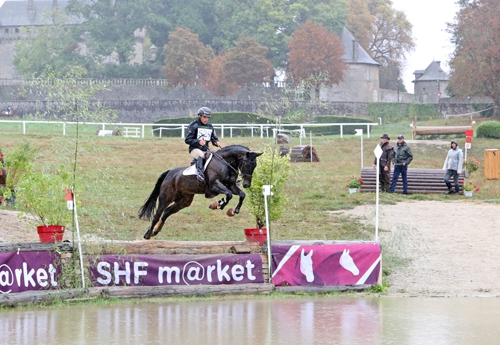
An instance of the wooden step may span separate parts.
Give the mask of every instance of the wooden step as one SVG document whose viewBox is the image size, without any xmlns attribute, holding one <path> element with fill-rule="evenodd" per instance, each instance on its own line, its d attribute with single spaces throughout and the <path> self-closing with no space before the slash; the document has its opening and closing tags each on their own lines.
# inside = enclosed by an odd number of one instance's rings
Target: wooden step
<svg viewBox="0 0 500 345">
<path fill-rule="evenodd" d="M 445 193 L 448 189 L 444 182 L 444 178 L 446 171 L 439 169 L 413 168 L 408 168 L 407 176 L 408 180 L 408 194 L 415 194 Z M 362 169 L 361 178 L 364 182 L 360 188 L 361 192 L 376 192 L 376 170 L 371 167 L 366 167 Z M 403 188 L 402 185 L 402 178 L 400 174 L 395 191 L 397 193 L 402 193 Z M 460 193 L 462 193 L 462 186 L 464 179 L 464 175 L 462 172 L 459 176 L 460 189 Z M 393 173 L 394 169 L 391 169 L 391 178 Z M 451 182 L 453 185 L 453 178 Z"/>
</svg>

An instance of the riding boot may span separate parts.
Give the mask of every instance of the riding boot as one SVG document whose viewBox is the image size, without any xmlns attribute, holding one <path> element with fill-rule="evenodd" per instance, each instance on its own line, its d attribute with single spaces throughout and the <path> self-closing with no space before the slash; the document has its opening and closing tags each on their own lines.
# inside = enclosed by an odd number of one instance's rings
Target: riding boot
<svg viewBox="0 0 500 345">
<path fill-rule="evenodd" d="M 203 184 L 205 183 L 205 178 L 203 173 L 204 159 L 203 157 L 198 157 L 197 161 L 196 162 L 196 167 L 198 172 L 197 174 L 197 178 L 200 183 Z"/>
<path fill-rule="evenodd" d="M 390 184 L 386 183 L 382 183 L 382 192 L 388 193 L 389 192 Z"/>
<path fill-rule="evenodd" d="M 447 195 L 453 194 L 456 192 L 451 188 L 453 187 L 448 187 L 448 191 L 444 193 Z"/>
</svg>

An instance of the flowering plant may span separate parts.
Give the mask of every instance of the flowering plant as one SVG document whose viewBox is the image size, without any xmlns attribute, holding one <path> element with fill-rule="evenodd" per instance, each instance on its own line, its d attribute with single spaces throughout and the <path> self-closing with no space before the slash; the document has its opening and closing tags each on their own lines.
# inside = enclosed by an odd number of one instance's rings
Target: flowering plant
<svg viewBox="0 0 500 345">
<path fill-rule="evenodd" d="M 346 180 L 347 182 L 346 187 L 349 188 L 358 188 L 365 182 L 360 178 L 355 177 L 357 176 L 351 176 Z"/>
<path fill-rule="evenodd" d="M 472 173 L 478 170 L 480 163 L 475 159 L 471 157 L 472 158 L 468 158 L 463 164 L 466 169 L 469 173 Z"/>
<path fill-rule="evenodd" d="M 463 182 L 463 190 L 466 191 L 471 191 L 478 192 L 479 190 L 479 189 L 476 185 L 469 181 L 468 183 Z"/>
</svg>

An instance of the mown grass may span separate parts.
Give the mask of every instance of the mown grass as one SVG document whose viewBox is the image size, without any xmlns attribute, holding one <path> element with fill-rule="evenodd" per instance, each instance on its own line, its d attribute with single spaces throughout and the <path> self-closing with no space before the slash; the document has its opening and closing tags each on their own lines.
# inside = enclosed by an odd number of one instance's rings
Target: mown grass
<svg viewBox="0 0 500 345">
<path fill-rule="evenodd" d="M 127 240 L 141 239 L 149 225 L 148 221 L 137 219 L 138 209 L 151 192 L 158 177 L 163 171 L 179 166 L 186 166 L 192 160 L 187 151 L 187 146 L 181 138 L 148 138 L 100 137 L 95 136 L 96 126 L 81 127 L 80 134 L 76 191 L 79 204 L 79 221 L 81 233 L 99 238 Z M 313 143 L 322 162 L 316 163 L 292 163 L 293 175 L 289 182 L 287 190 L 289 201 L 282 219 L 271 224 L 274 239 L 341 240 L 374 240 L 374 228 L 334 211 L 349 209 L 359 205 L 375 203 L 375 193 L 357 193 L 349 196 L 345 187 L 345 181 L 349 175 L 360 175 L 360 138 L 352 135 L 341 138 L 337 136 L 313 137 Z M 243 229 L 255 227 L 255 221 L 244 204 L 240 214 L 232 218 L 227 217 L 224 211 L 213 211 L 208 208 L 210 201 L 201 196 L 196 196 L 192 205 L 169 218 L 163 230 L 155 239 L 197 241 L 244 240 Z M 49 131 L 44 125 L 31 124 L 27 134 L 23 135 L 19 125 L 0 123 L 0 146 L 7 157 L 12 150 L 24 140 L 32 142 L 40 150 L 35 162 L 35 169 L 40 170 L 49 167 L 56 170 L 62 162 L 68 166 L 74 157 L 75 142 L 73 130 L 63 137 L 61 127 Z M 482 168 L 470 178 L 482 189 L 471 201 L 459 196 L 449 197 L 442 195 L 412 195 L 404 200 L 417 202 L 421 200 L 460 200 L 467 202 L 483 201 L 496 203 L 500 202 L 500 184 L 498 180 L 485 180 Z M 412 167 L 441 169 L 449 146 L 447 137 L 444 143 L 410 143 L 415 158 Z M 373 151 L 382 133 L 388 133 L 394 140 L 397 134 L 404 134 L 407 139 L 411 139 L 411 129 L 407 123 L 374 127 L 370 138 L 364 138 L 364 166 L 371 166 L 373 162 Z M 274 141 L 270 138 L 258 138 L 240 137 L 222 139 L 223 145 L 240 144 L 257 151 Z M 499 141 L 475 138 L 467 156 L 477 158 L 484 166 L 483 149 L 499 148 Z M 388 195 L 382 194 L 381 203 L 391 204 L 403 200 L 401 195 Z M 293 138 L 292 147 L 299 144 L 299 138 Z M 310 143 L 308 138 L 303 140 L 303 144 Z M 464 143 L 463 137 L 459 142 Z"/>
</svg>

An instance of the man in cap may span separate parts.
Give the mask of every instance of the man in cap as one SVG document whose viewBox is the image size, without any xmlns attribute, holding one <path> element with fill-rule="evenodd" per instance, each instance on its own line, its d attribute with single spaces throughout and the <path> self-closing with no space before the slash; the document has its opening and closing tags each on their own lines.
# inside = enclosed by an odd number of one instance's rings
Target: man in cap
<svg viewBox="0 0 500 345">
<path fill-rule="evenodd" d="M 397 182 L 400 174 L 402 175 L 403 185 L 403 195 L 406 196 L 408 192 L 407 169 L 413 158 L 412 152 L 410 148 L 406 143 L 403 135 L 398 135 L 398 140 L 397 145 L 394 149 L 392 155 L 392 162 L 394 165 L 394 171 L 390 188 L 389 193 L 393 193 L 396 187 Z"/>
<path fill-rule="evenodd" d="M 459 193 L 459 175 L 462 170 L 463 162 L 463 152 L 458 146 L 458 142 L 455 140 L 451 140 L 451 148 L 448 152 L 447 156 L 444 163 L 443 170 L 447 170 L 443 181 L 447 184 L 448 190 L 445 194 L 450 194 Z M 449 179 L 453 176 L 455 188 L 454 192 Z"/>
<path fill-rule="evenodd" d="M 379 170 L 380 168 L 379 176 L 379 180 L 381 184 L 381 188 L 382 192 L 389 192 L 389 189 L 391 181 L 390 177 L 391 173 L 391 160 L 394 147 L 389 143 L 390 137 L 386 134 L 382 134 L 380 146 L 383 151 L 380 157 L 380 161 Z M 376 169 L 377 165 L 377 158 L 375 158 L 373 168 Z"/>
</svg>

